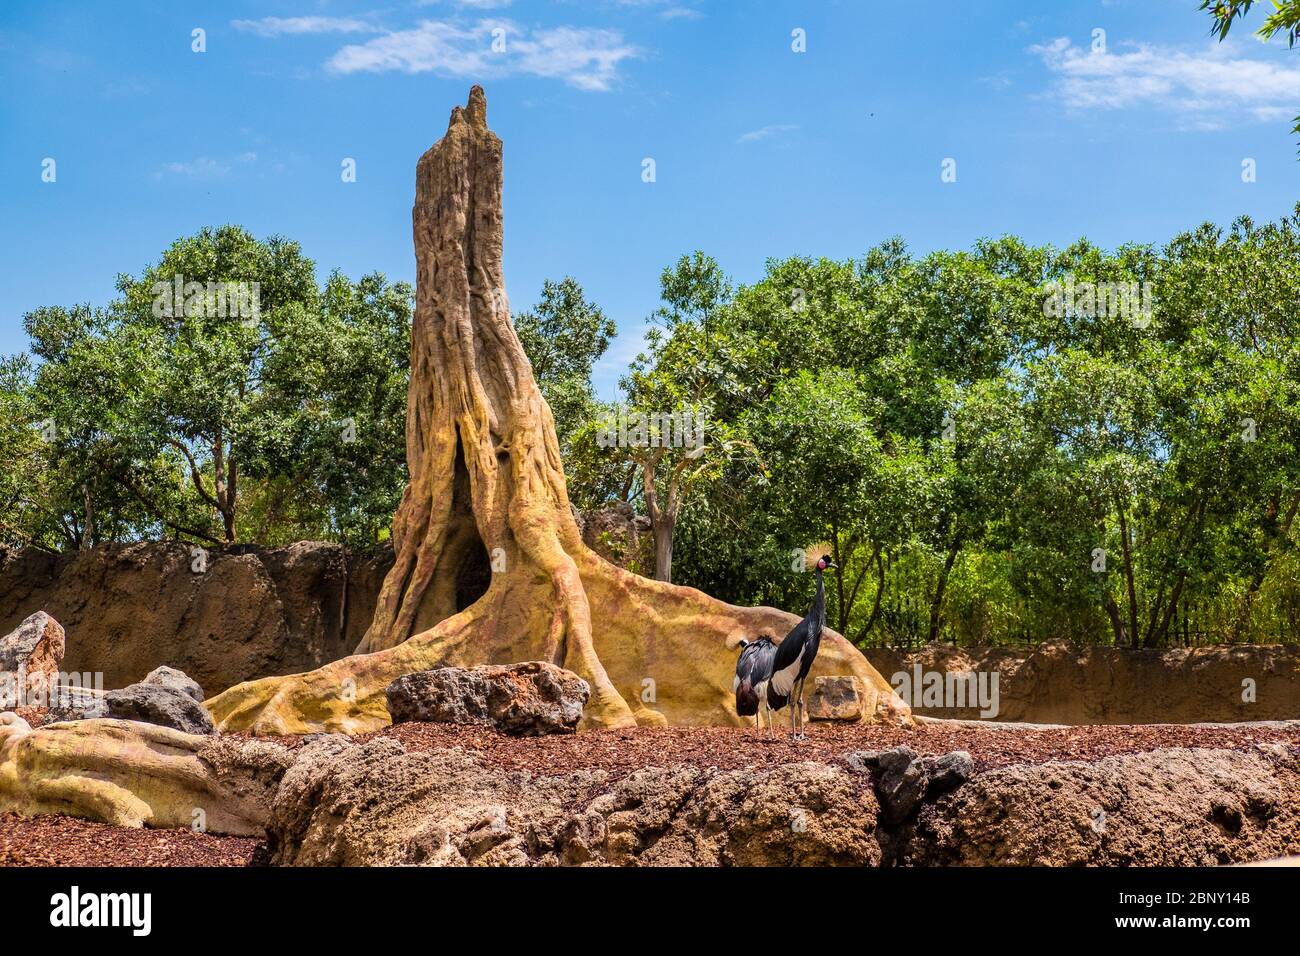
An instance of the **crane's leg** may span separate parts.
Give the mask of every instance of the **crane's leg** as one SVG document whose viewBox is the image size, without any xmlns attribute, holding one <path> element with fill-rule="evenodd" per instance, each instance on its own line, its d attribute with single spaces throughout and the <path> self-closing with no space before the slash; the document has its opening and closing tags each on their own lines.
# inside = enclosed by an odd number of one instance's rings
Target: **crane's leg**
<svg viewBox="0 0 1300 956">
<path fill-rule="evenodd" d="M 789 702 L 791 713 L 792 739 L 799 740 L 797 725 L 797 708 L 793 697 L 790 697 Z M 792 694 L 795 689 L 792 686 Z"/>
</svg>

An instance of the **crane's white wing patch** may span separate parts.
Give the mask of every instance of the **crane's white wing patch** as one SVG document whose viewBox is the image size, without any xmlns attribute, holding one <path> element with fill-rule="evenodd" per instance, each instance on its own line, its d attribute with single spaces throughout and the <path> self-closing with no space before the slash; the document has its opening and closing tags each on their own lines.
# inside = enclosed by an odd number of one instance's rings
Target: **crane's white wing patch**
<svg viewBox="0 0 1300 956">
<path fill-rule="evenodd" d="M 795 659 L 783 669 L 774 672 L 771 679 L 771 688 L 779 697 L 788 697 L 801 667 L 802 660 L 807 646 L 801 648 Z"/>
</svg>

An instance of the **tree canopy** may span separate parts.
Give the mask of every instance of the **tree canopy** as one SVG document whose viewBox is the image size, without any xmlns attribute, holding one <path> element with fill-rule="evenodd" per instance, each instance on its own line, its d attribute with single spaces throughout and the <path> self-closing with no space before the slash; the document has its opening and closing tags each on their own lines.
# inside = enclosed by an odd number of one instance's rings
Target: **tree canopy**
<svg viewBox="0 0 1300 956">
<path fill-rule="evenodd" d="M 1083 239 L 1062 250 L 1003 236 L 964 250 L 914 255 L 896 238 L 847 261 L 798 257 L 770 261 L 758 282 L 736 286 L 704 252 L 683 256 L 661 274 L 662 303 L 613 403 L 595 397 L 591 371 L 607 350 L 615 325 L 571 277 L 544 284 L 538 303 L 513 318 L 557 425 L 571 498 L 583 510 L 625 501 L 654 520 L 658 574 L 737 602 L 801 607 L 813 585 L 800 557 L 806 545 L 825 540 L 840 565 L 828 587 L 832 625 L 857 642 L 1015 642 L 1061 636 L 1141 647 L 1197 640 L 1293 640 L 1300 636 L 1300 565 L 1295 517 L 1300 507 L 1300 211 L 1272 223 L 1205 224 L 1158 245 L 1102 250 Z M 31 352 L 0 361 L 0 543 L 62 549 L 161 536 L 203 543 L 326 538 L 364 547 L 383 540 L 406 480 L 404 447 L 411 291 L 376 274 L 353 281 L 335 272 L 321 285 L 297 244 L 222 226 L 178 241 L 136 276 L 121 276 L 113 303 L 39 308 L 26 317 Z M 255 291 L 256 309 L 241 312 L 240 290 Z"/>
</svg>

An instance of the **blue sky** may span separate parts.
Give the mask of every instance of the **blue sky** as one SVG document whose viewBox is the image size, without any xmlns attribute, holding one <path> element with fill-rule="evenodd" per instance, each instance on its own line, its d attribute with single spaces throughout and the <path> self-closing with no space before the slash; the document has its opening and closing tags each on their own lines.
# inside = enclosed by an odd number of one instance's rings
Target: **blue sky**
<svg viewBox="0 0 1300 956">
<path fill-rule="evenodd" d="M 683 253 L 702 248 L 742 283 L 761 277 L 765 259 L 796 254 L 848 258 L 895 234 L 917 251 L 966 247 L 980 237 L 1016 233 L 1035 243 L 1161 241 L 1204 220 L 1275 219 L 1300 200 L 1300 169 L 1290 125 L 1300 106 L 1300 53 L 1251 37 L 1263 7 L 1223 46 L 1213 42 L 1197 0 L 960 0 L 908 3 L 669 0 L 362 2 L 307 0 L 165 3 L 4 0 L 0 19 L 0 352 L 23 350 L 22 313 L 40 305 L 108 302 L 117 272 L 137 273 L 172 241 L 210 223 L 238 222 L 260 236 L 278 233 L 298 240 L 320 269 L 414 280 L 410 217 L 415 159 L 444 132 L 448 114 L 475 81 L 487 88 L 490 123 L 505 142 L 506 277 L 516 311 L 534 303 L 543 279 L 572 274 L 619 325 L 620 338 L 597 370 L 598 391 L 609 398 L 657 300 L 659 271 Z M 342 159 L 356 159 L 357 182 L 341 182 Z M 940 181 L 946 158 L 956 159 L 957 182 Z M 56 160 L 56 182 L 41 182 L 44 159 Z M 206 30 L 206 53 L 192 51 L 194 28 Z M 655 160 L 656 182 L 641 181 L 646 157 Z M 1242 182 L 1244 159 L 1254 159 L 1256 181 Z M 794 30 L 805 31 L 806 52 L 792 50 Z"/>
</svg>

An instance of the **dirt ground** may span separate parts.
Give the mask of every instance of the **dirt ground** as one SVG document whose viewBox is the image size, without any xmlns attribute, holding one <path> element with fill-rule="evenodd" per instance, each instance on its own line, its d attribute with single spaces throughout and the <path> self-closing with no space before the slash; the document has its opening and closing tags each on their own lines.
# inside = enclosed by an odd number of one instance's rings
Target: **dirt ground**
<svg viewBox="0 0 1300 956">
<path fill-rule="evenodd" d="M 912 729 L 872 726 L 812 724 L 807 741 L 791 741 L 788 727 L 765 740 L 751 728 L 683 727 L 592 731 L 569 736 L 507 738 L 486 730 L 438 724 L 401 724 L 378 733 L 398 738 L 409 751 L 462 746 L 498 766 L 544 774 L 583 769 L 603 769 L 615 779 L 643 766 L 665 766 L 681 763 L 724 770 L 767 767 L 806 760 L 831 762 L 854 750 L 876 750 L 906 744 L 924 757 L 961 749 L 970 752 L 979 770 L 1024 763 L 1035 764 L 1053 760 L 1095 760 L 1107 756 L 1171 747 L 1203 747 L 1245 750 L 1257 743 L 1279 742 L 1300 747 L 1300 722 L 1288 725 L 1197 726 L 1193 725 L 1115 725 L 1036 730 L 954 727 L 931 724 Z"/>
<path fill-rule="evenodd" d="M 218 836 L 193 832 L 188 829 L 138 829 L 115 827 L 65 816 L 22 817 L 7 813 L 0 815 L 0 867 L 21 866 L 55 867 L 60 866 L 133 866 L 152 867 L 181 866 L 226 867 L 255 865 L 264 842 L 258 839 Z"/>
<path fill-rule="evenodd" d="M 592 731 L 569 736 L 512 739 L 485 729 L 437 724 L 401 724 L 378 733 L 398 738 L 409 750 L 460 748 L 473 753 L 490 765 L 542 776 L 584 769 L 602 769 L 616 780 L 642 767 L 681 764 L 724 770 L 771 767 L 808 760 L 834 762 L 850 752 L 907 744 L 923 756 L 964 749 L 974 757 L 977 772 L 1017 764 L 1037 764 L 1053 760 L 1095 760 L 1109 756 L 1178 746 L 1246 750 L 1258 743 L 1278 743 L 1300 749 L 1300 723 L 1226 726 L 1153 725 L 1131 726 L 1116 725 L 1032 730 L 1001 728 L 927 725 L 912 729 L 813 724 L 808 741 L 790 741 L 788 728 L 765 740 L 752 729 L 690 727 Z M 0 866 L 122 865 L 143 866 L 247 866 L 264 862 L 263 841 L 171 830 L 117 828 L 67 817 L 20 818 L 12 814 L 0 814 Z"/>
</svg>

